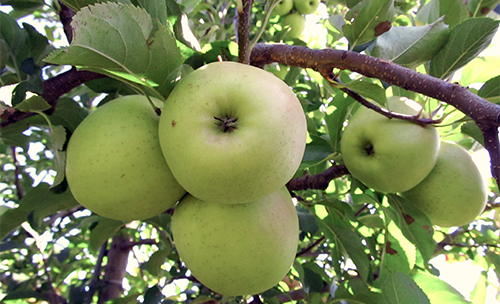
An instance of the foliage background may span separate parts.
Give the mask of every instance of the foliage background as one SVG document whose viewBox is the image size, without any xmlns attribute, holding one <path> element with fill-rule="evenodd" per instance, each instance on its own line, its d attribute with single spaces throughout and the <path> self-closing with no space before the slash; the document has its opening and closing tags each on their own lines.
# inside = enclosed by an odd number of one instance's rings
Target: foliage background
<svg viewBox="0 0 500 304">
<path fill-rule="evenodd" d="M 488 207 L 478 219 L 467 226 L 448 229 L 433 227 L 424 215 L 397 196 L 377 193 L 344 174 L 329 179 L 328 187 L 292 188 L 296 196 L 301 229 L 301 241 L 292 270 L 282 283 L 257 297 L 227 299 L 213 293 L 197 282 L 181 262 L 171 241 L 170 226 L 171 210 L 152 219 L 125 223 L 100 217 L 79 206 L 66 188 L 63 172 L 65 143 L 80 121 L 98 106 L 120 95 L 140 92 L 164 98 L 172 88 L 171 81 L 208 62 L 238 59 L 236 3 L 231 1 L 193 0 L 116 1 L 91 12 L 85 7 L 97 1 L 0 0 L 7 13 L 0 14 L 0 85 L 13 88 L 9 105 L 2 105 L 0 160 L 2 165 L 0 219 L 0 298 L 2 303 L 126 303 L 227 302 L 280 303 L 290 301 L 310 303 L 486 303 L 486 288 L 499 292 L 498 278 L 500 274 L 498 187 L 493 179 L 489 180 L 490 194 Z M 430 1 L 350 0 L 326 0 L 313 18 L 317 20 L 313 35 L 289 39 L 279 17 L 269 15 L 270 2 L 254 1 L 250 15 L 249 38 L 251 47 L 255 42 L 278 43 L 315 49 L 335 48 L 383 58 L 417 71 L 457 83 L 493 103 L 500 102 L 500 56 L 484 54 L 498 28 L 499 15 L 492 10 L 500 1 L 482 1 L 434 0 Z M 475 154 L 482 155 L 484 139 L 477 123 L 450 104 L 347 70 L 333 69 L 345 86 L 332 86 L 320 69 L 305 68 L 297 63 L 302 58 L 275 54 L 286 65 L 268 64 L 265 68 L 281 76 L 299 97 L 308 116 L 309 138 L 305 156 L 297 177 L 307 174 L 317 177 L 342 163 L 338 148 L 344 123 L 360 105 L 343 89 L 347 88 L 368 99 L 382 102 L 390 95 L 408 96 L 420 102 L 438 118 L 441 138 L 457 142 Z M 465 297 L 438 278 L 439 270 L 428 262 L 435 257 L 451 262 L 468 261 L 481 268 L 481 273 L 471 294 Z M 113 253 L 122 258 L 118 275 L 121 285 L 109 278 L 120 259 L 108 259 Z M 83 34 L 74 37 L 67 25 L 76 18 L 75 33 L 91 32 L 93 40 Z M 101 22 L 107 15 L 125 22 L 108 25 Z M 110 77 L 100 78 L 89 72 L 76 72 L 71 65 Z M 116 29 L 116 35 L 99 35 L 110 28 Z M 68 44 L 73 41 L 66 51 L 54 51 Z M 41 25 L 38 31 L 28 23 Z M 72 85 L 76 78 L 82 85 Z M 156 68 L 151 62 L 162 62 Z"/>
</svg>

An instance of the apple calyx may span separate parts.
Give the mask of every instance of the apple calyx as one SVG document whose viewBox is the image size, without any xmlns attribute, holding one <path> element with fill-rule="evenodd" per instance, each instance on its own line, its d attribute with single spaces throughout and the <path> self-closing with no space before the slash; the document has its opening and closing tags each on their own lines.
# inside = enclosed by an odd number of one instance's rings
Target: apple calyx
<svg viewBox="0 0 500 304">
<path fill-rule="evenodd" d="M 229 133 L 237 129 L 237 124 L 238 118 L 234 118 L 230 117 L 220 118 L 215 116 L 213 118 L 216 120 L 215 124 L 220 127 L 221 131 L 225 133 Z"/>
<path fill-rule="evenodd" d="M 370 156 L 374 154 L 375 153 L 374 151 L 374 147 L 372 143 L 366 143 L 364 147 L 364 149 L 367 155 Z"/>
</svg>

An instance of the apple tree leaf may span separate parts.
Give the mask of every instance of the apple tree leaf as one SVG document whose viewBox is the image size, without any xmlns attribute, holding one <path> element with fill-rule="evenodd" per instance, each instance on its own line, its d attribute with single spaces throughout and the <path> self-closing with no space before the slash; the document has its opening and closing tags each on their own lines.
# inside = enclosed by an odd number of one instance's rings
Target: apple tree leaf
<svg viewBox="0 0 500 304">
<path fill-rule="evenodd" d="M 89 239 L 89 249 L 97 251 L 101 245 L 105 243 L 108 239 L 114 236 L 118 231 L 125 223 L 121 221 L 98 216 L 97 219 L 97 224 L 91 231 Z"/>
<path fill-rule="evenodd" d="M 467 5 L 470 11 L 474 17 L 483 16 L 487 14 L 491 11 L 498 5 L 500 4 L 500 0 L 470 0 L 472 1 L 468 1 Z"/>
<path fill-rule="evenodd" d="M 170 81 L 169 75 L 177 69 L 182 63 L 183 59 L 171 29 L 165 25 L 158 22 L 157 31 L 153 31 L 154 26 L 150 15 L 146 10 L 134 6 L 111 2 L 84 7 L 73 19 L 74 37 L 70 47 L 53 52 L 45 61 L 53 63 L 75 65 L 87 70 L 98 72 L 118 79 L 133 85 L 140 85 L 148 89 L 159 98 L 163 89 L 167 88 Z"/>
<path fill-rule="evenodd" d="M 415 265 L 416 257 L 416 249 L 414 245 L 405 238 L 400 229 L 392 219 L 387 225 L 386 242 L 382 259 L 381 276 L 383 276 L 386 271 L 390 271 L 394 272 L 396 271 L 409 274 Z M 394 217 L 396 215 L 389 215 L 388 212 L 391 212 L 386 209 L 385 214 L 389 219 Z"/>
<path fill-rule="evenodd" d="M 484 137 L 482 132 L 475 122 L 467 122 L 463 124 L 462 124 L 460 128 L 460 129 L 462 133 L 471 137 L 477 141 L 482 145 L 484 146 Z"/>
<path fill-rule="evenodd" d="M 336 107 L 333 111 L 325 116 L 325 123 L 326 121 L 331 146 L 334 152 L 340 152 L 340 140 L 343 127 L 351 106 L 355 102 L 353 98 L 348 98 L 343 94 L 335 94 L 334 99 L 330 103 L 330 107 Z"/>
<path fill-rule="evenodd" d="M 429 299 L 431 304 L 438 304 L 442 303 L 453 304 L 466 304 L 471 302 L 465 299 L 463 295 L 450 285 L 437 277 L 433 275 L 427 273 L 421 272 L 417 272 L 417 273 L 410 275 L 417 284 L 425 293 Z"/>
<path fill-rule="evenodd" d="M 478 92 L 478 95 L 483 98 L 488 100 L 491 102 L 499 104 L 500 102 L 500 75 L 493 78 L 492 78 L 485 82 Z"/>
<path fill-rule="evenodd" d="M 33 188 L 23 196 L 17 208 L 6 210 L 0 217 L 0 239 L 4 239 L 8 233 L 31 217 L 33 222 L 38 224 L 46 217 L 58 211 L 67 209 L 78 205 L 69 190 L 59 193 L 52 192 L 48 184 L 42 183 Z"/>
<path fill-rule="evenodd" d="M 393 27 L 387 32 L 378 37 L 375 42 L 371 55 L 377 57 L 389 60 L 406 67 L 410 68 L 414 68 L 429 61 L 436 55 L 446 42 L 449 32 L 448 27 L 444 22 L 442 17 L 430 25 L 407 27 L 402 26 L 398 27 Z"/>
<path fill-rule="evenodd" d="M 401 272 L 387 272 L 384 277 L 380 278 L 381 282 L 380 282 L 383 295 L 388 303 L 395 304 L 431 304 L 430 300 L 424 292 L 409 275 Z"/>
<path fill-rule="evenodd" d="M 76 12 L 81 10 L 83 7 L 95 4 L 100 2 L 104 2 L 101 0 L 64 0 L 60 1 L 62 2 L 74 11 Z M 118 2 L 126 4 L 132 4 L 130 0 L 107 0 L 110 2 Z"/>
<path fill-rule="evenodd" d="M 382 87 L 372 82 L 360 80 L 356 80 L 343 84 L 348 88 L 365 97 L 373 100 L 383 105 L 385 105 L 387 99 L 385 91 Z"/>
<path fill-rule="evenodd" d="M 168 255 L 172 252 L 172 248 L 168 248 L 171 250 L 163 249 L 161 249 L 156 251 L 150 256 L 148 261 L 145 263 L 144 268 L 152 275 L 158 278 L 161 274 L 161 267 L 165 262 L 167 258 Z"/>
<path fill-rule="evenodd" d="M 456 26 L 450 31 L 450 35 L 448 41 L 437 55 L 431 60 L 430 65 L 429 74 L 436 77 L 444 79 L 449 76 L 458 69 L 464 66 L 473 59 L 490 44 L 492 39 L 498 28 L 500 22 L 486 17 L 467 19 Z"/>
<path fill-rule="evenodd" d="M 349 10 L 346 16 L 347 23 L 342 26 L 342 30 L 347 39 L 349 40 L 351 49 L 355 46 L 364 44 L 374 39 L 376 36 L 375 28 L 383 22 L 392 21 L 394 8 L 392 0 L 363 0 Z"/>
<path fill-rule="evenodd" d="M 22 101 L 21 103 L 17 104 L 14 108 L 24 112 L 40 112 L 51 108 L 51 105 L 48 104 L 45 100 L 45 99 L 40 96 L 36 95 Z"/>
<path fill-rule="evenodd" d="M 417 208 L 409 201 L 396 195 L 391 195 L 388 195 L 389 204 L 393 207 L 396 217 L 393 221 L 399 227 L 405 238 L 409 240 L 417 249 L 421 254 L 425 261 L 429 261 L 431 259 L 437 244 L 433 238 L 433 227 L 430 221 L 424 213 Z"/>
<path fill-rule="evenodd" d="M 335 224 L 335 221 L 329 216 L 322 220 L 318 220 L 318 226 L 328 240 L 333 244 L 335 244 L 334 248 L 337 250 L 339 255 L 342 255 L 346 258 L 350 258 L 356 266 L 359 275 L 366 281 L 368 276 L 370 267 L 368 257 L 365 251 L 365 247 L 362 243 L 362 239 L 360 235 L 348 228 Z"/>
<path fill-rule="evenodd" d="M 487 56 L 485 57 L 478 57 L 469 62 L 463 69 L 461 74 L 460 85 L 466 86 L 475 83 L 483 83 L 496 76 L 499 74 L 500 60 L 500 56 Z"/>
<path fill-rule="evenodd" d="M 429 24 L 435 22 L 444 15 L 444 22 L 452 27 L 465 20 L 469 18 L 469 11 L 464 1 L 460 0 L 431 0 L 425 4 L 422 8 L 420 8 L 416 16 L 416 20 L 420 21 L 425 24 Z"/>
</svg>

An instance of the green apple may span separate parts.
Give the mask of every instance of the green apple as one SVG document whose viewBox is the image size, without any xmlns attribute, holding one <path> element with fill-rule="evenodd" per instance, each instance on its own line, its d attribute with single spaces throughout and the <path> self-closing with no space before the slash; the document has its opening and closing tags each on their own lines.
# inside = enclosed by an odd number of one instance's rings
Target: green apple
<svg viewBox="0 0 500 304">
<path fill-rule="evenodd" d="M 252 66 L 234 62 L 215 62 L 200 68 L 180 80 L 165 102 L 160 120 L 159 131 L 160 144 L 167 163 L 178 182 L 192 195 L 202 200 L 219 201 L 226 203 L 244 203 L 259 199 L 276 191 L 292 178 L 298 168 L 304 153 L 307 133 L 305 115 L 299 101 L 291 89 L 281 80 L 269 72 Z"/>
<path fill-rule="evenodd" d="M 282 0 L 278 2 L 272 11 L 273 16 L 274 15 L 278 15 L 280 16 L 288 14 L 292 9 L 294 4 L 293 0 Z"/>
<path fill-rule="evenodd" d="M 292 13 L 282 17 L 281 24 L 284 29 L 288 29 L 289 27 L 289 30 L 286 36 L 290 38 L 299 38 L 302 34 L 305 28 L 305 17 L 298 13 Z"/>
<path fill-rule="evenodd" d="M 458 144 L 452 142 L 442 141 L 438 158 L 434 168 L 431 172 L 423 181 L 413 188 L 400 194 L 407 199 L 427 215 L 433 224 L 443 227 L 449 227 L 466 225 L 472 221 L 483 212 L 487 199 L 487 191 L 479 170 L 475 164 L 470 153 Z"/>
<path fill-rule="evenodd" d="M 318 7 L 320 3 L 320 0 L 292 0 L 294 8 L 301 14 L 306 15 L 314 13 Z"/>
<path fill-rule="evenodd" d="M 440 145 L 440 137 L 434 126 L 422 126 L 409 121 L 397 119 L 390 119 L 370 109 L 362 107 L 353 115 L 343 133 L 341 143 L 341 151 L 344 162 L 351 175 L 369 187 L 378 191 L 390 193 L 406 191 L 415 186 L 420 182 L 430 173 L 436 162 Z M 394 96 L 387 99 L 387 107 L 395 112 L 411 115 L 417 115 L 423 111 L 419 104 L 409 99 Z"/>
<path fill-rule="evenodd" d="M 145 96 L 133 95 L 115 99 L 100 107 L 82 121 L 70 138 L 67 148 L 66 169 L 66 176 L 69 187 L 74 197 L 81 205 L 102 216 L 125 221 L 145 219 L 157 215 L 170 208 L 185 194 L 185 190 L 178 184 L 170 171 L 162 154 L 158 138 L 158 130 L 159 118 Z"/>
<path fill-rule="evenodd" d="M 206 202 L 189 195 L 182 199 L 175 209 L 171 226 L 175 245 L 181 259 L 201 283 L 216 292 L 228 296 L 251 295 L 263 292 L 273 287 L 281 281 L 287 273 L 294 261 L 298 244 L 299 229 L 298 218 L 293 202 L 287 189 L 283 188 L 274 193 L 256 201 L 244 204 L 224 204 L 213 202 Z"/>
</svg>

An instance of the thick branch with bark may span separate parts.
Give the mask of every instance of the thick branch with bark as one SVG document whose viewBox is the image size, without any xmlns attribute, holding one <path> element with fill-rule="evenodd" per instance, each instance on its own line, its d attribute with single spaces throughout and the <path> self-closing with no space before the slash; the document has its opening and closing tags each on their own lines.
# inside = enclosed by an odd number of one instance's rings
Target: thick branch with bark
<svg viewBox="0 0 500 304">
<path fill-rule="evenodd" d="M 500 143 L 497 130 L 500 125 L 500 106 L 483 99 L 466 88 L 454 83 L 450 83 L 438 78 L 411 70 L 389 61 L 350 51 L 330 49 L 311 49 L 301 46 L 292 46 L 284 44 L 258 44 L 252 49 L 251 64 L 262 67 L 266 64 L 276 62 L 291 66 L 310 68 L 319 72 L 323 75 L 329 75 L 333 69 L 349 70 L 365 76 L 379 79 L 393 85 L 437 99 L 453 106 L 474 120 L 481 130 L 485 139 L 485 147 L 489 152 L 491 159 L 491 170 L 493 176 L 500 186 Z"/>
</svg>

